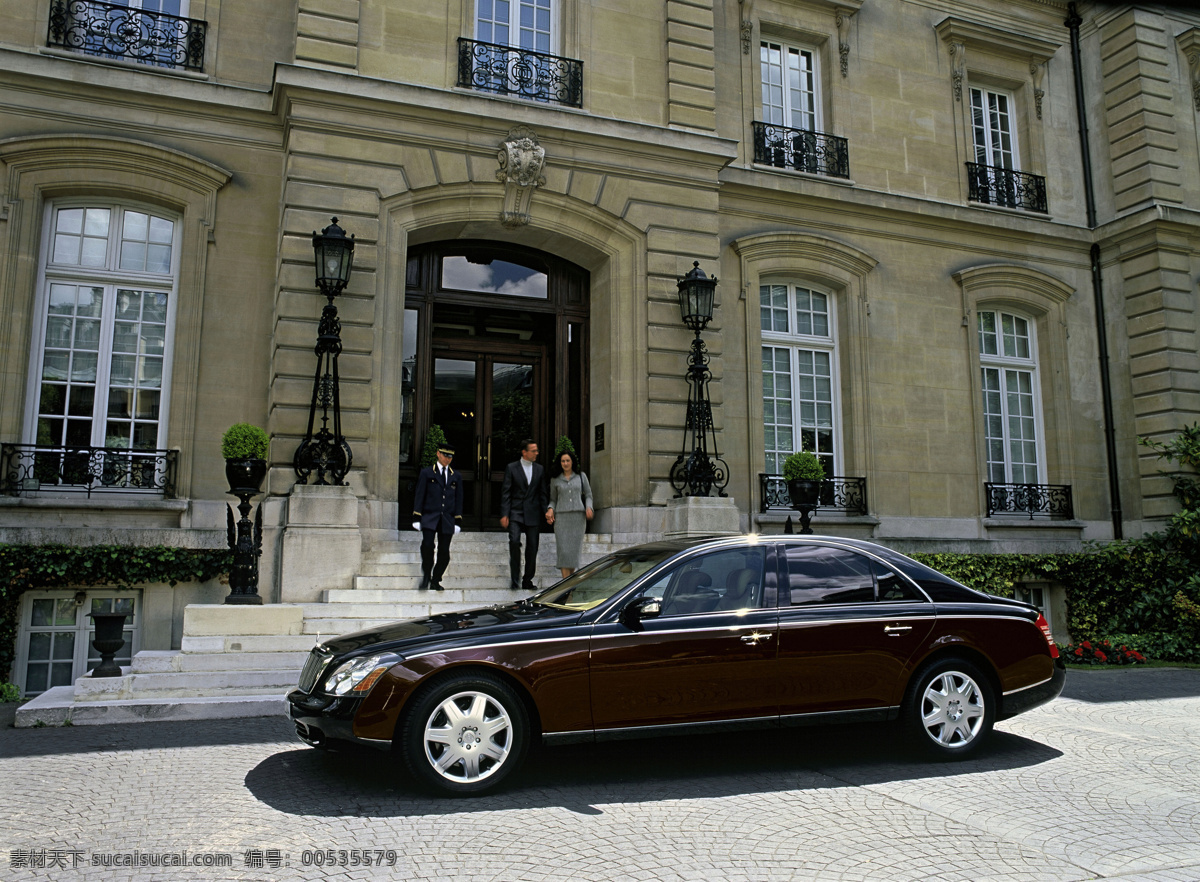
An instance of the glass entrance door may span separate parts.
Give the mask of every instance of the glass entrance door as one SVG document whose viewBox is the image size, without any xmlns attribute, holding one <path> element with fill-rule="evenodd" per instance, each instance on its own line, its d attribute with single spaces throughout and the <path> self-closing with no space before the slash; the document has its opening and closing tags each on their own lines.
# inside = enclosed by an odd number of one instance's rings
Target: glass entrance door
<svg viewBox="0 0 1200 882">
<path fill-rule="evenodd" d="M 474 353 L 453 349 L 434 348 L 433 383 L 429 423 L 440 425 L 448 440 L 457 449 L 453 467 L 464 479 L 464 527 L 470 529 L 499 529 L 500 493 L 506 464 L 518 458 L 521 440 L 534 437 L 543 448 L 549 444 L 545 437 L 547 407 L 544 371 L 544 353 L 522 346 L 519 351 L 505 351 L 505 347 L 492 347 L 495 351 Z"/>
</svg>

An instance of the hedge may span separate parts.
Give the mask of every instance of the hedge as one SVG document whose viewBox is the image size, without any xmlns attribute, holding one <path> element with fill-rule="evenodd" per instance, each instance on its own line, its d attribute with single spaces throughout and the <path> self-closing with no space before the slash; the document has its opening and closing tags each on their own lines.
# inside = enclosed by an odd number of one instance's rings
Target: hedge
<svg viewBox="0 0 1200 882">
<path fill-rule="evenodd" d="M 227 575 L 232 563 L 232 552 L 228 549 L 191 549 L 166 546 L 141 547 L 108 545 L 88 546 L 44 545 L 0 545 L 0 683 L 7 681 L 13 663 L 18 626 L 18 607 L 21 594 L 27 590 L 79 586 L 112 585 L 124 587 L 150 583 L 167 583 L 173 586 L 179 582 L 204 581 Z"/>
</svg>

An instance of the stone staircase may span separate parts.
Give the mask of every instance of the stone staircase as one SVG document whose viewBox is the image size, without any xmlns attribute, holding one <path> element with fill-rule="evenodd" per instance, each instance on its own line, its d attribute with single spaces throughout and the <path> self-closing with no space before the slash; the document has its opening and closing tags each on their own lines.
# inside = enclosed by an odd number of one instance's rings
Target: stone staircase
<svg viewBox="0 0 1200 882">
<path fill-rule="evenodd" d="M 327 589 L 321 603 L 267 604 L 260 606 L 189 605 L 185 611 L 181 650 L 138 652 L 119 678 L 79 678 L 74 685 L 53 688 L 17 709 L 16 726 L 118 723 L 150 720 L 219 718 L 284 714 L 284 696 L 296 683 L 308 651 L 319 639 L 369 628 L 393 621 L 508 602 L 526 595 L 509 589 L 507 537 L 497 533 L 465 533 L 455 537 L 443 591 L 419 590 L 420 572 L 419 534 L 402 533 L 364 553 L 361 568 L 351 589 Z M 555 565 L 554 535 L 545 533 L 540 542 L 536 582 L 539 588 L 551 585 L 561 577 Z M 585 564 L 611 551 L 611 537 L 601 534 L 586 535 L 581 563 Z"/>
<path fill-rule="evenodd" d="M 451 562 L 442 583 L 444 591 L 418 591 L 421 570 L 418 534 L 402 533 L 399 539 L 380 544 L 364 554 L 360 572 L 355 578 L 353 588 L 325 590 L 323 603 L 304 603 L 305 633 L 329 636 L 372 627 L 392 621 L 509 602 L 526 595 L 509 589 L 509 561 L 506 535 L 498 533 L 463 533 L 455 538 L 451 547 Z M 539 588 L 547 587 L 562 578 L 555 564 L 555 543 L 553 533 L 541 536 L 535 582 Z M 587 534 L 583 547 L 581 566 L 608 553 L 613 547 L 608 534 Z"/>
</svg>

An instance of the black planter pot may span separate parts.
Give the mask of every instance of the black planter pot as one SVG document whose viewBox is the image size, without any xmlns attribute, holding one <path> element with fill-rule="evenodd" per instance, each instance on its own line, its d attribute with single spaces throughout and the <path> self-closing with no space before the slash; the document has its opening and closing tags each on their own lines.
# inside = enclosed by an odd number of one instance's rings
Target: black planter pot
<svg viewBox="0 0 1200 882">
<path fill-rule="evenodd" d="M 90 677 L 114 677 L 123 675 L 120 668 L 114 660 L 114 656 L 124 645 L 123 627 L 128 613 L 93 613 L 88 614 L 94 621 L 95 634 L 92 644 L 101 657 L 101 662 L 91 673 Z"/>
<path fill-rule="evenodd" d="M 818 506 L 822 481 L 818 480 L 795 479 L 787 482 L 787 486 L 793 507 L 799 510 L 801 505 L 813 507 Z"/>
<path fill-rule="evenodd" d="M 262 482 L 266 474 L 267 464 L 265 460 L 259 459 L 226 459 L 225 471 L 230 488 L 230 492 L 237 496 L 243 493 L 247 495 L 254 495 L 260 492 Z"/>
</svg>

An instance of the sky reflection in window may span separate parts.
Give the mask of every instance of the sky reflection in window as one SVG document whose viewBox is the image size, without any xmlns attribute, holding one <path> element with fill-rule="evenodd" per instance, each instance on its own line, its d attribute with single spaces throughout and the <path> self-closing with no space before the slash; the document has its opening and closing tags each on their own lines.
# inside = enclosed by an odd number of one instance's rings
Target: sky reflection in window
<svg viewBox="0 0 1200 882">
<path fill-rule="evenodd" d="M 442 265 L 442 287 L 452 289 L 519 297 L 543 299 L 547 298 L 547 275 L 539 271 L 502 260 L 493 260 L 487 264 L 471 262 L 465 256 L 445 256 Z"/>
</svg>

